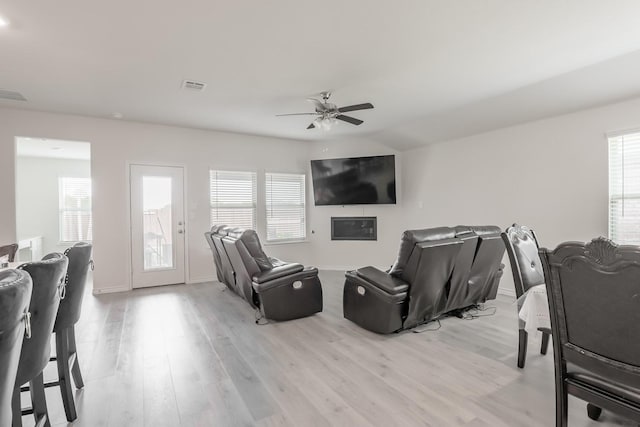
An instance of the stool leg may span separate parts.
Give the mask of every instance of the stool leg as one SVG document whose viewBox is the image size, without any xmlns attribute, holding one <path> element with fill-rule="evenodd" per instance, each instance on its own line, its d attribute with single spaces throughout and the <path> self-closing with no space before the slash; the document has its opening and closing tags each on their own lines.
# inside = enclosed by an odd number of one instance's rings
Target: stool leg
<svg viewBox="0 0 640 427">
<path fill-rule="evenodd" d="M 43 372 L 42 372 L 32 380 L 31 380 L 29 384 L 33 410 L 33 414 L 35 419 L 35 424 L 38 425 L 41 419 L 45 419 L 44 423 L 39 425 L 46 427 L 52 427 L 49 420 L 44 387 Z"/>
<path fill-rule="evenodd" d="M 60 331 L 56 332 L 56 358 L 58 374 L 62 399 L 66 417 L 69 422 L 74 421 L 77 417 L 69 369 L 69 356 L 68 337 L 69 329 L 65 328 Z"/>
<path fill-rule="evenodd" d="M 12 399 L 12 427 L 22 427 L 22 414 L 21 407 L 20 388 L 20 384 L 14 388 Z"/>
<path fill-rule="evenodd" d="M 518 355 L 517 366 L 520 368 L 524 368 L 526 359 L 528 339 L 528 335 L 527 331 L 523 329 L 519 329 L 519 336 Z"/>
<path fill-rule="evenodd" d="M 542 333 L 541 349 L 540 352 L 542 355 L 546 355 L 548 347 L 550 334 L 549 332 L 543 330 Z"/>
<path fill-rule="evenodd" d="M 75 328 L 76 327 L 72 326 L 67 329 L 68 346 L 69 348 L 69 354 L 75 355 L 73 364 L 71 370 L 76 388 L 83 388 L 84 386 L 83 379 L 81 374 L 77 351 L 75 333 Z"/>
</svg>

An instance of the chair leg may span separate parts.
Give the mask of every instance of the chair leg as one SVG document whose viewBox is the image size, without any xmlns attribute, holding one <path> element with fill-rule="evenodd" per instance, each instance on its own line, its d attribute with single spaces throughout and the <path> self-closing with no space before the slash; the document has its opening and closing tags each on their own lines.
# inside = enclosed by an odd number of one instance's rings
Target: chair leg
<svg viewBox="0 0 640 427">
<path fill-rule="evenodd" d="M 527 331 L 523 329 L 519 329 L 519 334 L 518 355 L 517 366 L 520 368 L 524 368 L 525 364 L 526 357 L 527 351 L 528 335 Z"/>
<path fill-rule="evenodd" d="M 74 421 L 77 417 L 71 381 L 71 376 L 69 370 L 69 351 L 68 340 L 69 328 L 65 328 L 60 331 L 56 332 L 56 359 L 61 394 L 66 417 L 69 422 Z"/>
<path fill-rule="evenodd" d="M 593 420 L 598 420 L 601 414 L 602 410 L 601 408 L 594 405 L 588 402 L 587 407 L 587 413 L 589 418 Z"/>
<path fill-rule="evenodd" d="M 81 374 L 77 351 L 75 333 L 75 328 L 76 327 L 72 326 L 67 329 L 67 339 L 68 343 L 69 353 L 74 356 L 74 360 L 71 369 L 72 374 L 73 378 L 76 388 L 80 389 L 84 387 L 83 379 Z"/>
<path fill-rule="evenodd" d="M 49 419 L 46 401 L 44 385 L 43 372 L 42 372 L 32 380 L 29 383 L 34 417 L 36 425 L 41 425 L 44 427 L 51 427 Z M 44 424 L 40 421 L 44 419 Z"/>
<path fill-rule="evenodd" d="M 16 386 L 13 391 L 12 400 L 12 427 L 22 427 L 22 415 L 20 393 L 20 386 Z"/>
<path fill-rule="evenodd" d="M 568 427 L 568 394 L 566 388 L 559 386 L 556 381 L 556 427 Z"/>
<path fill-rule="evenodd" d="M 549 332 L 543 330 L 542 333 L 542 337 L 540 353 L 546 356 L 548 347 L 550 334 Z"/>
</svg>

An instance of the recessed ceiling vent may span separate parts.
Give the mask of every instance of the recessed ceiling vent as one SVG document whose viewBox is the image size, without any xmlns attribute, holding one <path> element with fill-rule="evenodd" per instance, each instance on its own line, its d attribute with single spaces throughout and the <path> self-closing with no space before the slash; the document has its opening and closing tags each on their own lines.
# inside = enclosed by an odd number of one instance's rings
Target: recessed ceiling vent
<svg viewBox="0 0 640 427">
<path fill-rule="evenodd" d="M 16 101 L 27 101 L 27 100 L 23 95 L 18 92 L 0 89 L 0 99 L 4 99 Z"/>
<path fill-rule="evenodd" d="M 206 88 L 207 84 L 203 82 L 199 82 L 194 80 L 184 80 L 182 83 L 182 88 L 191 90 L 196 91 L 202 91 Z"/>
</svg>

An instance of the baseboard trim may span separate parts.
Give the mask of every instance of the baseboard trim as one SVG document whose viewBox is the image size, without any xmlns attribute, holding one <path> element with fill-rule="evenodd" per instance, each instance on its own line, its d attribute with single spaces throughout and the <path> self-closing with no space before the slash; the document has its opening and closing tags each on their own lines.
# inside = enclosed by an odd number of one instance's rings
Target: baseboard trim
<svg viewBox="0 0 640 427">
<path fill-rule="evenodd" d="M 132 290 L 128 287 L 109 287 L 105 288 L 101 288 L 97 289 L 94 288 L 92 292 L 95 295 L 114 293 L 128 292 Z"/>
<path fill-rule="evenodd" d="M 188 284 L 195 284 L 209 282 L 215 282 L 218 280 L 216 276 L 206 276 L 208 277 L 191 278 L 185 283 Z"/>
</svg>

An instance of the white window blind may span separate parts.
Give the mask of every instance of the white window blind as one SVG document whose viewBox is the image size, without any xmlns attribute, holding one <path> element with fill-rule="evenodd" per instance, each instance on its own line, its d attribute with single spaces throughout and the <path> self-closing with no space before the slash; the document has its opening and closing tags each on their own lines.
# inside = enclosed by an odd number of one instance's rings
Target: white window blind
<svg viewBox="0 0 640 427">
<path fill-rule="evenodd" d="M 256 172 L 210 170 L 210 191 L 211 225 L 225 225 L 250 229 L 256 229 Z"/>
<path fill-rule="evenodd" d="M 640 245 L 640 132 L 621 135 L 609 138 L 609 238 L 619 244 L 631 244 Z"/>
<path fill-rule="evenodd" d="M 265 178 L 266 204 L 267 241 L 303 240 L 306 236 L 305 199 L 305 174 L 266 173 Z"/>
<path fill-rule="evenodd" d="M 64 177 L 59 177 L 59 202 L 60 242 L 67 242 L 88 241 L 92 240 L 91 192 L 91 178 Z"/>
</svg>

